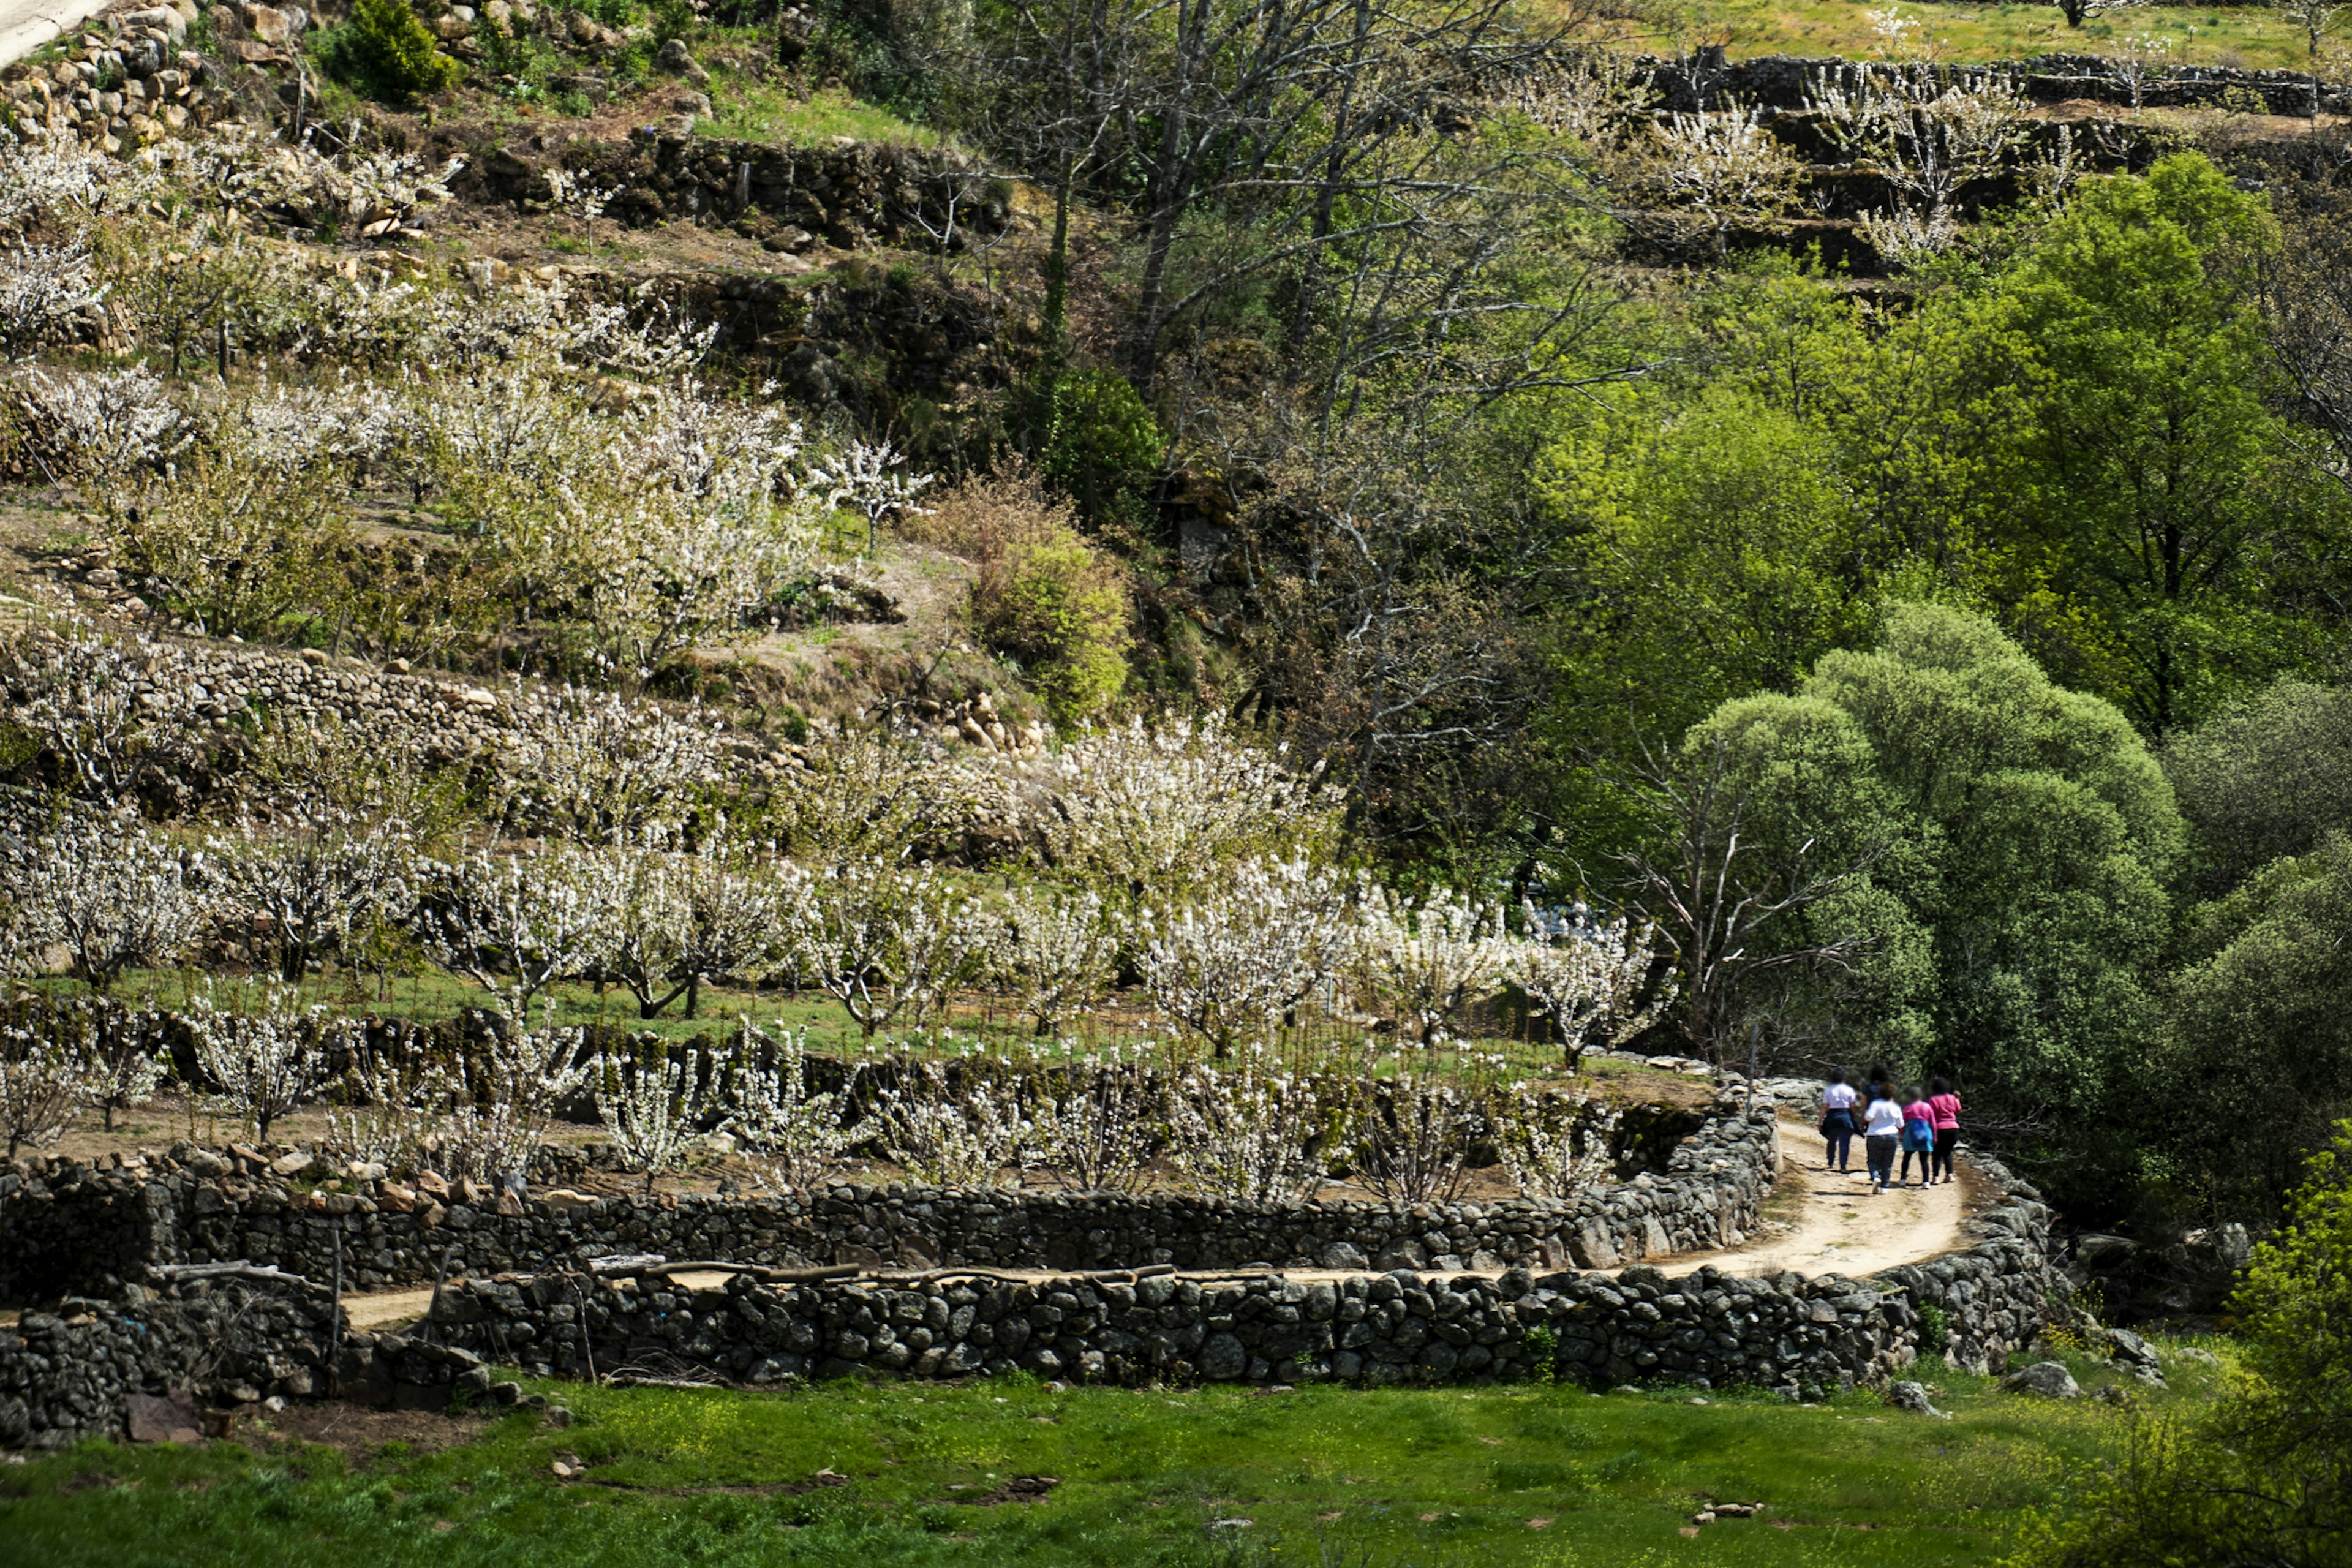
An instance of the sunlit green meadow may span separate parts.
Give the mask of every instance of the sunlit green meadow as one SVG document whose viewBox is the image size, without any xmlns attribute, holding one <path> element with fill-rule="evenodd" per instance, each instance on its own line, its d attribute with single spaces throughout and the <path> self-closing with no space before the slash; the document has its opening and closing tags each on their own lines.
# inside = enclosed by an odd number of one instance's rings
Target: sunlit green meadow
<svg viewBox="0 0 2352 1568">
<path fill-rule="evenodd" d="M 0 1563 L 115 1568 L 187 1563 L 394 1565 L 491 1563 L 982 1564 L 1412 1563 L 1651 1564 L 1983 1563 L 1997 1561 L 2031 1510 L 2060 1495 L 2070 1474 L 2115 1452 L 2134 1413 L 2095 1401 L 2039 1402 L 1929 1363 L 1920 1369 L 1952 1421 L 1900 1414 L 1864 1391 L 1807 1408 L 1758 1394 L 1678 1387 L 1598 1394 L 1566 1384 L 1420 1390 L 1052 1390 L 1024 1378 L 948 1385 L 841 1384 L 782 1393 L 680 1392 L 531 1384 L 581 1417 L 559 1431 L 525 1412 L 482 1423 L 474 1439 L 434 1453 L 365 1448 L 355 1455 L 250 1433 L 250 1447 L 124 1448 L 99 1443 L 0 1472 Z M 1708 1501 L 1766 1503 L 1759 1520 L 1690 1522 Z M 1040 1500 L 1002 1500 L 1003 1489 L 1024 1476 L 1055 1479 Z M 2209 1383 L 2179 1376 L 2159 1404 L 2200 1398 Z M 2099 1363 L 2076 1362 L 2086 1388 L 2116 1381 Z M 557 1459 L 583 1467 L 576 1479 L 556 1477 Z"/>
</svg>

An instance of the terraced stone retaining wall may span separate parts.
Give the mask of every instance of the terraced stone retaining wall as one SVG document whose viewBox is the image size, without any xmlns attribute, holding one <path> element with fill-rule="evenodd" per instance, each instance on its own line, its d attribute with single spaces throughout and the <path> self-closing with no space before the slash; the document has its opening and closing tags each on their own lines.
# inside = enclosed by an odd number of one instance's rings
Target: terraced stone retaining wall
<svg viewBox="0 0 2352 1568">
<path fill-rule="evenodd" d="M 1648 58 L 1638 63 L 1664 108 L 1679 110 L 1754 106 L 1778 110 L 1807 110 L 1822 77 L 1843 80 L 1857 70 L 1889 68 L 1844 59 L 1769 55 L 1731 61 L 1720 48 L 1703 48 L 1684 59 Z M 2181 65 L 2150 72 L 2138 85 L 2139 103 L 2154 107 L 2230 104 L 2253 106 L 2278 116 L 2308 116 L 2316 99 L 2322 112 L 2342 113 L 2344 100 L 2338 88 L 2315 88 L 2312 74 L 2293 71 Z M 2110 60 L 2095 55 L 2052 54 L 2023 59 L 1956 68 L 2008 78 L 2024 98 L 2040 104 L 2087 100 L 2128 107 L 2134 102 L 2133 86 Z"/>
<path fill-rule="evenodd" d="M 1612 1268 L 1632 1261 L 1738 1245 L 1753 1230 L 1778 1169 L 1769 1110 L 1725 1100 L 1674 1147 L 1664 1166 L 1567 1204 L 1536 1201 L 1392 1206 L 1354 1201 L 1265 1206 L 1179 1194 L 1066 1194 L 845 1184 L 821 1192 L 751 1199 L 697 1195 L 591 1197 L 557 1190 L 522 1200 L 476 1191 L 441 1203 L 380 1182 L 356 1193 L 298 1194 L 275 1179 L 230 1176 L 219 1156 L 192 1151 L 146 1170 L 68 1168 L 0 1176 L 0 1298 L 37 1299 L 65 1291 L 98 1295 L 144 1278 L 148 1264 L 251 1260 L 324 1281 L 334 1274 L 338 1233 L 344 1278 L 354 1291 L 432 1282 L 446 1268 L 475 1274 L 574 1268 L 610 1253 L 648 1254 L 782 1266 L 820 1263 L 1079 1268 L 1172 1264 L 1180 1268 Z"/>
<path fill-rule="evenodd" d="M 2047 1259 L 2047 1210 L 1995 1164 L 1979 1170 L 2010 1194 L 1971 1222 L 1978 1239 L 1969 1250 L 1868 1278 L 1738 1277 L 1709 1266 L 1677 1279 L 1644 1264 L 1615 1273 L 1361 1274 L 1301 1279 L 1273 1272 L 1211 1279 L 1090 1275 L 1022 1281 L 966 1274 L 899 1281 L 767 1282 L 740 1272 L 719 1289 L 688 1289 L 657 1275 L 603 1279 L 579 1270 L 469 1276 L 446 1287 L 425 1321 L 408 1333 L 346 1332 L 331 1372 L 340 1396 L 404 1408 L 446 1405 L 457 1391 L 494 1397 L 488 1363 L 573 1377 L 629 1373 L 758 1386 L 850 1374 L 949 1378 L 1024 1370 L 1045 1376 L 1120 1384 L 1328 1381 L 1369 1386 L 1555 1376 L 1592 1384 L 1763 1384 L 1793 1398 L 1884 1379 L 1928 1350 L 1975 1370 L 1997 1370 L 2039 1331 L 2063 1290 Z M 232 1283 L 183 1285 L 159 1298 L 131 1287 L 115 1302 L 72 1301 L 0 1334 L 0 1445 L 58 1446 L 84 1435 L 123 1435 L 131 1395 L 178 1390 L 226 1407 L 326 1391 L 326 1310 L 318 1294 Z"/>
</svg>

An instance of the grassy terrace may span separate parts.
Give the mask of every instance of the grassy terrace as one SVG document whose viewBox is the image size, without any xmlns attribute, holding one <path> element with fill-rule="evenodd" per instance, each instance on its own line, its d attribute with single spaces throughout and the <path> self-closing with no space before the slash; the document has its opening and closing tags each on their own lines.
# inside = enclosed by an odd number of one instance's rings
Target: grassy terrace
<svg viewBox="0 0 2352 1568">
<path fill-rule="evenodd" d="M 490 1421 L 297 1412 L 200 1449 L 93 1445 L 0 1471 L 0 1561 L 64 1568 L 181 1563 L 403 1565 L 538 1561 L 599 1564 L 1301 1563 L 1385 1568 L 1391 1564 L 1973 1563 L 1995 1562 L 2072 1470 L 2118 1452 L 2129 1415 L 2105 1404 L 2038 1402 L 1930 1363 L 1919 1369 L 1954 1421 L 1904 1415 L 1861 1393 L 1805 1408 L 1744 1393 L 1672 1388 L 1596 1394 L 1568 1384 L 1418 1391 L 1052 1390 L 1023 1378 L 951 1386 L 837 1384 L 777 1394 L 536 1385 L 581 1417 L 570 1430 L 549 1429 L 526 1411 Z M 2159 1405 L 2202 1398 L 2221 1374 L 2181 1364 Z M 1766 1503 L 1761 1519 L 1689 1523 L 1708 1500 Z M 2114 1380 L 2098 1363 L 2074 1366 L 2087 1389 Z"/>
<path fill-rule="evenodd" d="M 1870 19 L 1874 12 L 1890 10 L 1920 25 L 1919 36 L 1934 43 L 1939 57 L 1959 62 L 2015 58 L 2050 52 L 2121 54 L 2137 39 L 2167 40 L 2181 63 L 2260 68 L 2307 69 L 2310 58 L 2302 33 L 2274 10 L 2262 5 L 2200 8 L 2173 5 L 2143 6 L 2093 19 L 2080 29 L 2068 29 L 2058 9 L 2049 5 L 1869 4 L 1863 0 L 1696 0 L 1678 37 L 1651 37 L 1637 46 L 1664 52 L 1698 43 L 1725 42 L 1735 58 L 1783 52 L 1805 56 L 1868 58 L 1882 43 Z"/>
</svg>

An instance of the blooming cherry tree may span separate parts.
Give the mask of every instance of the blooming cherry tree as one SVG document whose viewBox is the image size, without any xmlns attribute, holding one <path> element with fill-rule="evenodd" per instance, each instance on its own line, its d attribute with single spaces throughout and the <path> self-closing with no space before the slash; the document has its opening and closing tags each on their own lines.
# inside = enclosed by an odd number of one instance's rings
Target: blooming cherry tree
<svg viewBox="0 0 2352 1568">
<path fill-rule="evenodd" d="M 625 1162 L 646 1173 L 648 1193 L 658 1176 L 667 1173 L 702 1136 L 700 1123 L 713 1108 L 721 1076 L 716 1072 L 705 1074 L 692 1055 L 674 1061 L 659 1037 L 641 1037 L 617 1051 L 600 1051 L 594 1071 L 598 1114 Z"/>
<path fill-rule="evenodd" d="M 755 1028 L 746 1016 L 729 1075 L 735 1108 L 727 1125 L 761 1171 L 770 1187 L 783 1191 L 804 1190 L 815 1184 L 825 1170 L 838 1164 L 854 1142 L 854 1135 L 843 1123 L 845 1095 L 810 1090 L 805 1053 L 806 1029 L 767 1032 Z"/>
<path fill-rule="evenodd" d="M 1144 984 L 1163 1016 L 1202 1037 L 1223 1059 L 1247 1036 L 1268 1029 L 1335 978 L 1349 953 L 1350 940 L 1346 889 L 1336 873 L 1296 858 L 1247 861 L 1229 872 L 1223 886 L 1153 920 L 1139 957 Z"/>
<path fill-rule="evenodd" d="M 63 947 L 72 974 L 103 995 L 129 967 L 168 963 L 199 939 L 208 912 L 207 902 L 188 876 L 180 850 L 155 834 L 108 821 L 69 819 L 54 832 L 12 857 L 5 874 L 17 923 L 31 947 Z"/>
<path fill-rule="evenodd" d="M 1046 782 L 1052 793 L 1050 808 L 1034 813 L 1029 825 L 1054 868 L 1139 896 L 1175 897 L 1235 858 L 1313 842 L 1335 826 L 1339 793 L 1313 775 L 1299 775 L 1281 752 L 1242 745 L 1221 718 L 1171 718 L 1152 727 L 1140 720 L 1080 735 L 1053 757 Z"/>
<path fill-rule="evenodd" d="M 613 905 L 604 861 L 586 851 L 556 845 L 536 855 L 499 856 L 479 849 L 436 868 L 416 916 L 419 936 L 432 958 L 493 992 L 511 994 L 518 1013 L 548 985 L 595 971 L 605 963 L 614 944 Z"/>
<path fill-rule="evenodd" d="M 989 940 L 988 921 L 977 902 L 954 894 L 930 864 L 901 868 L 875 858 L 848 861 L 809 877 L 793 913 L 793 949 L 802 966 L 839 1003 L 868 1038 L 904 1014 L 915 1025 L 967 973 Z"/>
<path fill-rule="evenodd" d="M 259 1009 L 224 1010 L 216 1005 L 210 988 L 190 999 L 188 1025 L 196 1061 L 204 1077 L 217 1087 L 217 1101 L 253 1125 L 257 1138 L 266 1144 L 271 1125 L 315 1092 L 324 1079 L 328 1052 L 320 1037 L 327 1010 L 323 1004 L 303 1008 L 294 990 L 272 982 L 266 987 Z"/>
</svg>

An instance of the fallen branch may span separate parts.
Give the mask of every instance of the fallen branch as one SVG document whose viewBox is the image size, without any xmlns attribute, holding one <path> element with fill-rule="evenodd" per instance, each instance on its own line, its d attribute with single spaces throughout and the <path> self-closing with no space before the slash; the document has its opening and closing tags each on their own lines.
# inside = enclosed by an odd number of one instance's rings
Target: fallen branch
<svg viewBox="0 0 2352 1568">
<path fill-rule="evenodd" d="M 257 1266 L 242 1260 L 224 1263 L 148 1265 L 148 1271 L 152 1276 L 169 1281 L 221 1278 L 242 1278 L 270 1283 L 289 1284 L 308 1290 L 324 1293 L 328 1288 L 304 1277 L 286 1272 L 276 1266 Z"/>
</svg>

